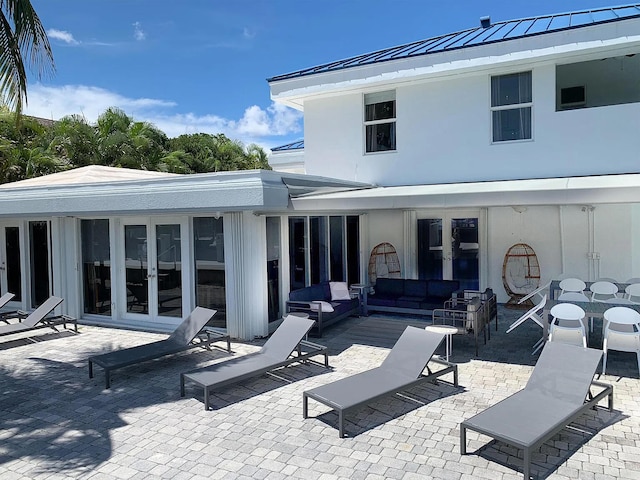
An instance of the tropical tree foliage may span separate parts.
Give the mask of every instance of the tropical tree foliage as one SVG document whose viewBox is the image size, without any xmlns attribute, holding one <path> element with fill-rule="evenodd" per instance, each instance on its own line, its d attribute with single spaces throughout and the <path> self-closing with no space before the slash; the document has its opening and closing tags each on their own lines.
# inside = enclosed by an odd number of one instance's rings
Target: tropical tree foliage
<svg viewBox="0 0 640 480">
<path fill-rule="evenodd" d="M 30 69 L 40 78 L 51 73 L 55 70 L 52 51 L 45 30 L 29 0 L 0 0 L 0 92 L 5 105 L 20 114 L 23 106 L 27 99 L 27 77 L 25 63 L 29 65 Z"/>
<path fill-rule="evenodd" d="M 101 165 L 185 174 L 252 169 L 269 169 L 267 153 L 260 146 L 253 144 L 246 147 L 239 141 L 230 139 L 223 134 L 196 133 L 169 139 L 166 134 L 150 123 L 136 121 L 120 109 L 110 108 L 100 115 L 94 126 L 78 115 L 67 116 L 56 122 L 45 121 L 31 117 L 23 117 L 21 122 L 15 122 L 15 114 L 5 109 L 0 112 L 0 183 L 10 182 L 88 165 Z"/>
</svg>

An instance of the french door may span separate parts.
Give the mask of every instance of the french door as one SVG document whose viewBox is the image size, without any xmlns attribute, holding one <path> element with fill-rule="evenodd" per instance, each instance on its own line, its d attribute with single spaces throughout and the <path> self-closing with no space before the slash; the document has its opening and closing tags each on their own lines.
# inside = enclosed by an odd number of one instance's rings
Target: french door
<svg viewBox="0 0 640 480">
<path fill-rule="evenodd" d="M 24 257 L 24 253 L 21 240 L 20 227 L 18 223 L 4 223 L 0 228 L 0 293 L 10 292 L 14 294 L 13 302 L 18 306 L 15 308 L 21 308 L 23 297 L 23 277 L 22 268 Z"/>
<path fill-rule="evenodd" d="M 121 293 L 121 298 L 126 298 L 126 306 L 123 313 L 123 318 L 162 323 L 175 324 L 184 317 L 188 302 L 188 262 L 182 261 L 188 258 L 187 231 L 187 221 L 183 219 L 169 218 L 156 218 L 152 219 L 128 219 L 121 224 L 121 250 L 124 254 L 120 258 L 124 280 L 121 284 L 125 291 Z"/>
<path fill-rule="evenodd" d="M 478 215 L 470 211 L 461 213 L 447 213 L 440 215 L 434 215 L 418 219 L 418 275 L 420 279 L 451 279 L 460 281 L 460 288 L 478 290 L 479 286 L 479 238 Z"/>
<path fill-rule="evenodd" d="M 52 276 L 51 225 L 48 220 L 35 220 L 27 222 L 15 221 L 3 221 L 0 225 L 0 293 L 10 292 L 14 294 L 13 301 L 8 305 L 22 309 L 34 309 L 48 299 L 53 290 Z"/>
</svg>

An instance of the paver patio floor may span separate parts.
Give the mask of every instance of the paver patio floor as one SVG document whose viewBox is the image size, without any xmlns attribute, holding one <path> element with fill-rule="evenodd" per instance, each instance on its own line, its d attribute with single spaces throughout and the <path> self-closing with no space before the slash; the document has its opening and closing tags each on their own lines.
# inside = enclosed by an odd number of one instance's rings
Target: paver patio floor
<svg viewBox="0 0 640 480">
<path fill-rule="evenodd" d="M 537 326 L 525 324 L 507 336 L 504 331 L 521 312 L 499 308 L 499 328 L 475 358 L 472 337 L 455 336 L 451 360 L 459 364 L 460 388 L 445 384 L 420 386 L 395 397 L 389 397 L 347 417 L 348 438 L 338 439 L 336 415 L 320 404 L 310 402 L 310 419 L 302 419 L 302 391 L 379 365 L 406 325 L 427 325 L 418 318 L 391 318 L 380 315 L 350 319 L 328 330 L 324 338 L 314 340 L 330 347 L 330 370 L 317 365 L 296 365 L 231 387 L 213 397 L 214 410 L 203 410 L 202 390 L 188 387 L 184 399 L 179 395 L 179 373 L 224 360 L 229 355 L 220 350 L 196 351 L 113 372 L 111 390 L 104 390 L 104 376 L 98 367 L 94 379 L 88 379 L 87 359 L 90 355 L 163 338 L 156 334 L 83 326 L 78 334 L 37 331 L 30 335 L 3 337 L 0 346 L 0 478 L 167 479 L 215 478 L 303 479 L 521 479 L 521 452 L 469 431 L 469 455 L 459 455 L 459 423 L 523 387 L 537 359 L 529 353 L 541 332 Z M 611 352 L 604 381 L 614 384 L 615 408 L 613 415 L 604 409 L 585 414 L 580 421 L 548 441 L 533 459 L 533 472 L 540 478 L 563 479 L 640 479 L 640 382 L 634 353 Z M 263 341 L 231 343 L 236 356 L 257 350 Z M 597 331 L 591 341 L 592 347 L 602 343 Z"/>
</svg>

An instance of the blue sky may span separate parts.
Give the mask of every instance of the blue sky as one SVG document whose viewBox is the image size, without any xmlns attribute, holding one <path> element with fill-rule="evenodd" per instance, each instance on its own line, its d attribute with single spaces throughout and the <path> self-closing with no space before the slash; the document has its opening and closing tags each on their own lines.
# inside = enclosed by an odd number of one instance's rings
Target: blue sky
<svg viewBox="0 0 640 480">
<path fill-rule="evenodd" d="M 30 78 L 26 114 L 56 119 L 71 114 L 83 114 L 91 123 L 110 106 L 119 107 L 136 120 L 152 122 L 171 137 L 194 132 L 224 133 L 231 138 L 269 148 L 304 138 L 301 112 L 273 104 L 266 78 L 316 65 L 476 26 L 482 16 L 488 15 L 495 21 L 624 4 L 593 0 L 471 0 L 442 2 L 430 0 L 201 0 L 31 0 L 49 36 L 56 65 L 56 76 L 40 80 Z"/>
</svg>

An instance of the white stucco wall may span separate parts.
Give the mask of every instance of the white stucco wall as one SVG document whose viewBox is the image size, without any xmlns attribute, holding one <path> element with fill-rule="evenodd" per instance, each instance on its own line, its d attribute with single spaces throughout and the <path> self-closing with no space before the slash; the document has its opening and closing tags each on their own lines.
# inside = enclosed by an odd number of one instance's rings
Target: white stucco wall
<svg viewBox="0 0 640 480">
<path fill-rule="evenodd" d="M 503 286 L 502 271 L 504 257 L 510 247 L 517 243 L 525 243 L 532 247 L 539 261 L 542 283 L 557 278 L 561 275 L 574 276 L 587 280 L 594 280 L 600 277 L 612 277 L 621 282 L 634 276 L 640 277 L 640 252 L 633 234 L 638 237 L 640 225 L 640 205 L 596 205 L 591 213 L 580 206 L 549 206 L 529 207 L 521 213 L 510 207 L 496 207 L 488 209 L 487 222 L 488 231 L 487 244 L 487 262 L 480 267 L 486 269 L 487 286 L 493 288 L 501 303 L 506 302 L 509 298 Z M 365 248 L 370 253 L 371 249 L 381 242 L 388 242 L 394 245 L 401 261 L 402 275 L 406 277 L 407 267 L 403 264 L 404 258 L 403 216 L 395 210 L 370 211 L 368 226 L 369 240 Z M 443 212 L 430 213 L 424 209 L 417 212 L 419 218 L 436 217 Z M 599 259 L 590 259 L 587 254 L 592 251 L 598 253 Z"/>
<path fill-rule="evenodd" d="M 509 70 L 497 70 L 469 75 L 459 75 L 430 82 L 397 84 L 397 151 L 392 153 L 363 154 L 363 91 L 305 102 L 305 160 L 307 173 L 386 185 L 422 184 L 504 179 L 514 179 L 638 172 L 637 153 L 640 149 L 640 103 L 636 103 L 556 112 L 555 91 L 555 63 L 535 65 L 533 71 L 533 141 L 491 144 L 490 119 L 490 75 L 529 70 L 528 65 Z"/>
<path fill-rule="evenodd" d="M 371 250 L 377 245 L 384 242 L 391 243 L 395 248 L 399 258 L 401 267 L 401 274 L 404 277 L 407 270 L 404 264 L 404 252 L 403 215 L 397 211 L 383 210 L 385 211 L 376 211 L 369 213 L 368 217 L 369 235 L 369 243 L 368 248 L 365 248 L 365 260 L 368 266 Z"/>
</svg>

